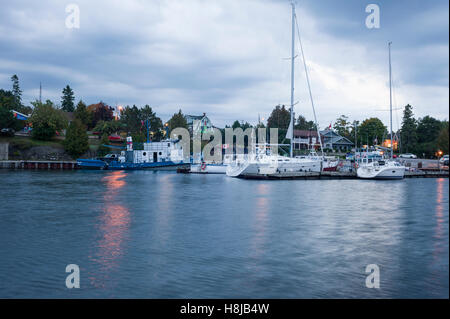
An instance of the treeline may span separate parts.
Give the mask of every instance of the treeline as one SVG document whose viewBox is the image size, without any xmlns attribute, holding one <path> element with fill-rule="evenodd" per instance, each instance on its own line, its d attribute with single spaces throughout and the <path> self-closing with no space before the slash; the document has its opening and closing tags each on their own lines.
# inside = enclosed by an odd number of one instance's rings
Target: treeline
<svg viewBox="0 0 450 319">
<path fill-rule="evenodd" d="M 147 138 L 147 120 L 150 131 L 150 140 L 157 141 L 162 139 L 167 130 L 165 130 L 162 119 L 158 117 L 149 105 L 138 107 L 136 105 L 123 107 L 115 111 L 120 112 L 120 116 L 114 116 L 114 108 L 101 101 L 96 104 L 86 105 L 81 99 L 75 106 L 75 93 L 69 85 L 63 88 L 60 105 L 56 105 L 52 100 L 30 102 L 32 106 L 25 106 L 22 102 L 22 93 L 17 75 L 11 76 L 12 84 L 12 90 L 0 89 L 0 128 L 11 128 L 17 131 L 24 127 L 24 122 L 15 118 L 12 111 L 16 111 L 27 115 L 31 115 L 25 124 L 32 126 L 31 135 L 33 139 L 44 140 L 51 140 L 57 135 L 61 135 L 62 130 L 66 130 L 65 138 L 63 144 L 67 152 L 74 158 L 86 152 L 89 148 L 89 143 L 87 131 L 95 132 L 101 136 L 101 145 L 109 143 L 108 136 L 112 134 L 123 134 L 132 136 L 135 142 L 144 142 Z M 180 109 L 166 124 L 167 129 L 178 127 L 187 127 L 187 123 Z M 104 148 L 100 147 L 100 153 L 107 152 Z"/>
<path fill-rule="evenodd" d="M 181 110 L 175 114 L 165 123 L 156 114 L 148 104 L 141 107 L 134 105 L 121 108 L 119 117 L 114 117 L 114 109 L 102 101 L 88 106 L 81 100 L 75 105 L 75 96 L 72 88 L 68 85 L 62 89 L 61 104 L 57 105 L 48 99 L 44 102 L 35 100 L 30 107 L 23 105 L 21 97 L 22 93 L 17 75 L 11 76 L 12 86 L 11 90 L 0 89 L 0 128 L 13 128 L 17 130 L 23 128 L 23 121 L 16 120 L 11 111 L 15 110 L 24 114 L 31 114 L 29 121 L 32 125 L 32 138 L 47 140 L 51 139 L 62 130 L 67 129 L 65 145 L 71 155 L 76 156 L 85 152 L 89 147 L 86 131 L 97 132 L 102 138 L 102 144 L 108 143 L 108 136 L 115 133 L 123 133 L 132 136 L 135 142 L 144 142 L 147 138 L 147 120 L 150 128 L 150 140 L 159 141 L 164 137 L 166 133 L 177 127 L 188 127 L 185 117 Z M 449 150 L 449 124 L 447 120 L 441 121 L 430 116 L 417 119 L 413 116 L 412 106 L 408 104 L 404 109 L 401 129 L 394 133 L 394 141 L 398 142 L 398 152 L 410 152 L 420 156 L 433 157 L 439 149 L 447 155 Z M 366 119 L 362 121 L 350 121 L 348 116 L 342 115 L 334 122 L 332 127 L 338 134 L 347 138 L 358 145 L 378 145 L 390 137 L 388 130 L 381 120 L 375 117 Z M 277 105 L 272 111 L 267 121 L 267 128 L 278 128 L 279 143 L 283 143 L 290 121 L 290 110 L 283 105 Z M 295 118 L 294 129 L 313 131 L 317 130 L 314 121 L 308 121 L 302 114 Z M 242 121 L 235 120 L 230 127 L 246 129 L 252 127 L 265 127 L 264 123 L 260 121 L 255 125 Z M 66 115 L 72 114 L 73 119 Z"/>
</svg>

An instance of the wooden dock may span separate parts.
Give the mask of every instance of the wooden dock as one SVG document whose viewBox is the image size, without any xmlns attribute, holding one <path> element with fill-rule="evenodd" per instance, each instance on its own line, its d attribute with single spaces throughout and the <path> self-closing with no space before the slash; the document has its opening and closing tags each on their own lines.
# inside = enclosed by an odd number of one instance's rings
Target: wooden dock
<svg viewBox="0 0 450 319">
<path fill-rule="evenodd" d="M 32 161 L 19 160 L 13 161 L 15 160 L 9 160 L 7 161 L 0 161 L 0 169 L 23 169 L 46 170 L 71 170 L 78 169 L 77 162 L 75 161 L 40 161 L 36 160 L 36 161 L 30 160 Z"/>
</svg>

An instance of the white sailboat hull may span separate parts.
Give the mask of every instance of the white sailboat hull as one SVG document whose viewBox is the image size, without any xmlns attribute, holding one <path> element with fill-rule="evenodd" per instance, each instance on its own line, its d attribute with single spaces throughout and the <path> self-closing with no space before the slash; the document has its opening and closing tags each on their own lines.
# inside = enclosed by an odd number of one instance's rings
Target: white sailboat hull
<svg viewBox="0 0 450 319">
<path fill-rule="evenodd" d="M 227 171 L 227 175 L 232 177 L 253 178 L 266 178 L 264 177 L 273 178 L 288 178 L 295 177 L 310 176 L 315 174 L 319 175 L 321 170 L 321 161 L 313 160 L 281 159 L 282 162 L 277 161 L 261 162 L 248 162 L 237 165 L 230 165 Z"/>
<path fill-rule="evenodd" d="M 224 164 L 196 164 L 191 166 L 190 172 L 192 173 L 205 174 L 226 174 L 227 169 L 228 165 Z"/>
<path fill-rule="evenodd" d="M 389 166 L 376 168 L 374 167 L 366 167 L 362 166 L 357 169 L 357 174 L 358 178 L 365 179 L 404 179 L 405 167 L 401 166 Z"/>
</svg>

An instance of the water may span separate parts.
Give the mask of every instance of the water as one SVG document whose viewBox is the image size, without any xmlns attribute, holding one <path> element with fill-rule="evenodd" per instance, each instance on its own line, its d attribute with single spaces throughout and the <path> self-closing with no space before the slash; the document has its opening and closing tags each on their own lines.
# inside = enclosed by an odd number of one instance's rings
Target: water
<svg viewBox="0 0 450 319">
<path fill-rule="evenodd" d="M 407 179 L 399 181 L 325 180 L 271 181 L 251 181 L 228 178 L 220 175 L 186 175 L 166 172 L 24 171 L 0 171 L 0 298 L 18 297 L 35 298 L 96 298 L 100 297 L 141 298 L 449 298 L 449 183 L 448 179 Z M 66 289 L 67 264 L 76 264 L 80 266 L 81 289 Z M 367 289 L 365 267 L 369 264 L 377 264 L 380 269 L 380 289 Z"/>
</svg>

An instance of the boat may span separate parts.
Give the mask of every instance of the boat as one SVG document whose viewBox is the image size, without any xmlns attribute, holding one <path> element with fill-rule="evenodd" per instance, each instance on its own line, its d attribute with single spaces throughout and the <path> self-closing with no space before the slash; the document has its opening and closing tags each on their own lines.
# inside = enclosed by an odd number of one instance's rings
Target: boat
<svg viewBox="0 0 450 319">
<path fill-rule="evenodd" d="M 371 159 L 367 156 L 363 158 L 357 169 L 357 177 L 363 179 L 403 179 L 405 172 L 406 168 L 398 162 L 394 160 L 393 153 L 393 144 L 391 141 L 390 150 L 390 154 L 388 159 L 384 160 Z M 392 117 L 392 85 L 391 62 L 391 42 L 388 43 L 389 53 L 389 74 L 390 96 L 390 138 L 393 142 Z"/>
<path fill-rule="evenodd" d="M 305 176 L 318 175 L 320 174 L 322 161 L 320 159 L 291 157 L 283 156 L 276 154 L 272 154 L 271 149 L 272 144 L 255 144 L 255 151 L 244 159 L 233 161 L 227 168 L 226 175 L 232 177 L 249 178 L 292 178 Z"/>
<path fill-rule="evenodd" d="M 113 170 L 139 170 L 143 169 L 158 170 L 173 170 L 189 168 L 190 162 L 185 162 L 183 158 L 183 150 L 178 140 L 170 139 L 164 140 L 160 142 L 149 142 L 143 143 L 143 150 L 133 150 L 133 144 L 132 137 L 127 137 L 127 146 L 126 150 L 122 150 L 119 154 L 111 154 L 105 157 L 93 159 L 77 159 L 77 164 L 79 168 L 86 169 Z"/>
<path fill-rule="evenodd" d="M 226 172 L 227 176 L 245 178 L 274 178 L 278 179 L 299 177 L 315 175 L 320 175 L 322 168 L 323 156 L 320 156 L 294 157 L 294 78 L 295 40 L 295 27 L 297 20 L 294 3 L 292 1 L 292 35 L 291 58 L 291 91 L 290 122 L 286 136 L 286 139 L 290 139 L 290 152 L 289 156 L 282 156 L 277 153 L 272 152 L 272 148 L 273 144 L 256 144 L 254 141 L 254 134 L 252 134 L 252 151 L 248 156 L 243 159 L 237 160 L 228 166 Z M 299 32 L 297 32 L 299 39 L 302 57 L 310 95 L 316 126 L 318 131 L 317 119 L 315 112 L 307 69 Z M 319 139 L 321 150 L 322 146 L 321 139 Z M 318 135 L 320 136 L 319 130 Z"/>
<path fill-rule="evenodd" d="M 226 174 L 227 167 L 233 162 L 233 155 L 229 154 L 225 154 L 224 157 L 223 161 L 220 163 L 211 162 L 207 162 L 202 160 L 195 164 L 192 164 L 190 168 L 190 173 L 205 174 Z"/>
<path fill-rule="evenodd" d="M 362 164 L 358 167 L 357 172 L 358 178 L 365 179 L 403 179 L 405 171 L 405 167 L 399 163 L 395 161 L 389 160 L 384 160 L 364 161 L 369 159 L 364 159 Z"/>
</svg>

